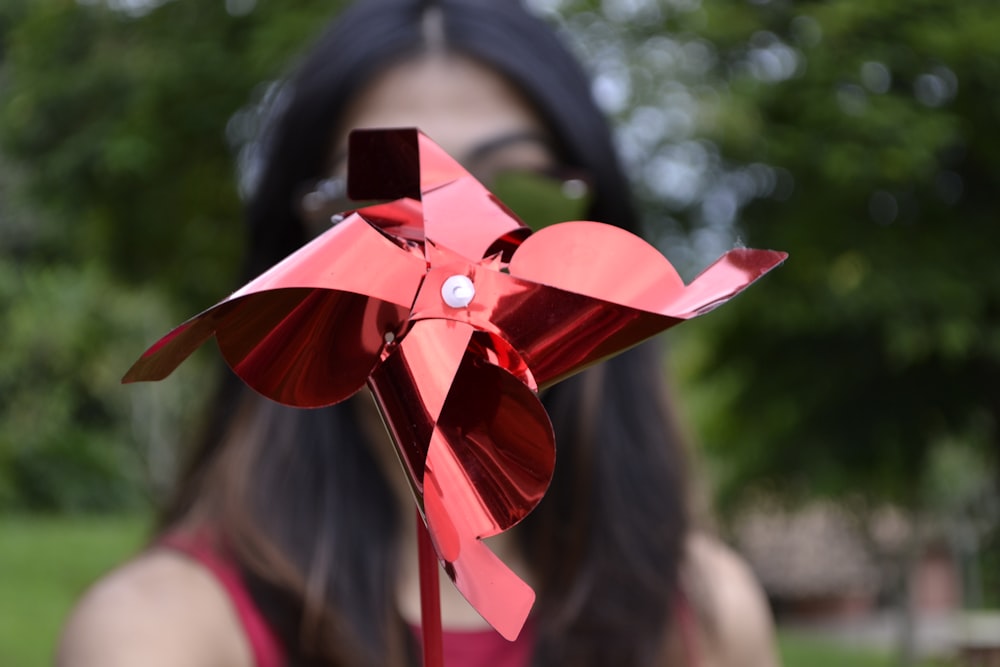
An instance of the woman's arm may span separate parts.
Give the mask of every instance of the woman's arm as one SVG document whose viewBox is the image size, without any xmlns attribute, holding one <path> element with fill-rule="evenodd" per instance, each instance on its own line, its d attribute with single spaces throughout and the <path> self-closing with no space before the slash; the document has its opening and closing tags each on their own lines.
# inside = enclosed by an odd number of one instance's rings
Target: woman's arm
<svg viewBox="0 0 1000 667">
<path fill-rule="evenodd" d="M 56 654 L 56 667 L 177 667 L 248 667 L 252 666 L 250 650 L 228 598 L 216 580 L 200 565 L 177 553 L 154 549 L 112 572 L 94 585 L 81 599 L 67 621 Z"/>
</svg>

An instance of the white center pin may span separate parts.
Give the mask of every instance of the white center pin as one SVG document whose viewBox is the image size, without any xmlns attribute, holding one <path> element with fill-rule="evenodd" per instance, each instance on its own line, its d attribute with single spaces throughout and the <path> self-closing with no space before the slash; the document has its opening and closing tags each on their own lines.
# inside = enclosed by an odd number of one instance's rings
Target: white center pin
<svg viewBox="0 0 1000 667">
<path fill-rule="evenodd" d="M 464 308 L 471 302 L 475 295 L 475 288 L 473 283 L 466 275 L 453 275 L 446 279 L 443 284 L 441 291 L 442 297 L 446 304 L 453 308 Z"/>
</svg>

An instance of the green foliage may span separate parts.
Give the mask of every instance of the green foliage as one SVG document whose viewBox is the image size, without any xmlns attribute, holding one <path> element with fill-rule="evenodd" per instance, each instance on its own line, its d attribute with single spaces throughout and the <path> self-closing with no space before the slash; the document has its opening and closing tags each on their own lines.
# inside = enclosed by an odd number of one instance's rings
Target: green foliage
<svg viewBox="0 0 1000 667">
<path fill-rule="evenodd" d="M 855 667 L 889 667 L 900 664 L 898 660 L 890 651 L 870 648 L 854 648 L 842 646 L 832 640 L 817 636 L 800 635 L 790 631 L 779 632 L 778 641 L 781 663 L 786 667 L 840 667 L 844 665 Z M 915 667 L 931 667 L 935 665 L 942 667 L 948 663 L 940 661 L 922 661 Z"/>
<path fill-rule="evenodd" d="M 755 110 L 745 119 L 726 118 L 706 130 L 728 161 L 763 163 L 786 170 L 795 183 L 790 196 L 756 199 L 742 211 L 742 228 L 748 245 L 788 250 L 790 261 L 755 288 L 707 319 L 688 346 L 687 372 L 696 378 L 705 436 L 720 465 L 726 500 L 736 502 L 744 491 L 762 487 L 785 494 L 859 492 L 911 504 L 920 498 L 932 450 L 945 440 L 976 448 L 982 460 L 997 462 L 1000 354 L 1000 279 L 993 250 L 1000 242 L 995 194 L 1000 182 L 1000 140 L 992 129 L 1000 106 L 997 72 L 1000 53 L 1000 6 L 986 1 L 964 3 L 872 1 L 748 3 L 718 0 L 705 3 L 704 35 L 714 42 L 720 53 L 714 75 L 725 81 L 720 107 Z M 753 68 L 752 52 L 779 45 L 794 49 L 798 63 L 793 77 L 775 81 Z M 751 129 L 729 129 L 740 122 Z"/>
<path fill-rule="evenodd" d="M 193 406 L 205 391 L 198 362 L 172 384 L 121 388 L 117 381 L 136 355 L 179 319 L 211 304 L 233 287 L 240 248 L 241 213 L 234 172 L 232 116 L 240 108 L 255 101 L 257 87 L 278 74 L 339 3 L 299 2 L 293 12 L 282 2 L 167 2 L 147 12 L 127 13 L 97 1 L 23 0 L 0 6 L 0 238 L 0 321 L 6 333 L 0 351 L 0 509 L 102 511 L 146 504 L 149 493 L 168 483 L 175 464 L 173 453 L 190 430 Z"/>
<path fill-rule="evenodd" d="M 930 502 L 927 479 L 941 445 L 965 447 L 981 467 L 993 466 L 993 495 L 997 487 L 1000 347 L 1000 277 L 992 251 L 1000 235 L 994 193 L 1000 181 L 1000 140 L 993 129 L 999 108 L 1000 6 L 986 0 L 968 2 L 861 0 L 794 2 L 786 0 L 603 3 L 593 0 L 555 2 L 597 79 L 597 97 L 618 119 L 620 140 L 645 203 L 650 233 L 684 275 L 692 276 L 734 243 L 785 250 L 792 256 L 785 265 L 717 313 L 673 333 L 678 369 L 724 505 L 730 507 L 760 490 L 789 499 L 820 493 L 907 503 Z"/>
<path fill-rule="evenodd" d="M 57 248 L 49 248 L 49 256 L 61 259 L 91 258 L 105 262 L 116 276 L 132 281 L 158 282 L 182 300 L 186 311 L 207 306 L 232 285 L 240 244 L 240 205 L 235 185 L 233 156 L 226 135 L 227 123 L 237 109 L 251 101 L 256 86 L 281 74 L 288 60 L 321 25 L 317 18 L 331 13 L 338 3 L 301 1 L 294 12 L 276 2 L 261 2 L 257 10 L 239 15 L 228 14 L 226 2 L 170 2 L 137 17 L 94 3 L 39 0 L 23 6 L 20 17 L 7 29 L 0 95 L 6 102 L 0 109 L 0 146 L 9 157 L 31 166 L 27 184 L 35 199 L 59 216 L 61 228 Z"/>
<path fill-rule="evenodd" d="M 128 392 L 118 384 L 129 357 L 137 355 L 154 333 L 169 328 L 169 318 L 162 302 L 146 290 L 128 289 L 113 283 L 98 267 L 19 268 L 0 262 L 0 319 L 6 338 L 0 349 L 0 510 L 94 511 L 143 506 L 147 501 L 150 457 L 142 437 L 149 419 L 179 409 L 179 400 L 162 389 L 157 396 L 166 403 L 156 415 L 142 408 L 143 393 Z"/>
</svg>

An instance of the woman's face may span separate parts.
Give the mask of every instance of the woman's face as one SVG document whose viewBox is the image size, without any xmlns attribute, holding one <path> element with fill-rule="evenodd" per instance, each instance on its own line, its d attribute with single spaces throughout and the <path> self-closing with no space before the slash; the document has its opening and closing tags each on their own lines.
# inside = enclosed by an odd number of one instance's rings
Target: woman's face
<svg viewBox="0 0 1000 667">
<path fill-rule="evenodd" d="M 314 235 L 327 230 L 334 215 L 358 205 L 345 197 L 344 189 L 347 165 L 346 152 L 349 131 L 360 128 L 418 127 L 463 165 L 533 229 L 555 222 L 585 218 L 591 198 L 585 175 L 559 164 L 552 150 L 553 141 L 544 123 L 523 94 L 501 74 L 469 57 L 443 52 L 433 52 L 392 66 L 371 80 L 345 109 L 344 118 L 334 135 L 325 175 L 318 183 L 311 184 L 299 201 L 299 213 Z"/>
<path fill-rule="evenodd" d="M 329 169 L 333 176 L 343 176 L 346 169 L 347 134 L 352 130 L 362 128 L 416 127 L 432 139 L 481 181 L 488 184 L 496 173 L 511 170 L 543 171 L 556 165 L 549 146 L 549 134 L 542 121 L 525 98 L 512 84 L 488 67 L 464 56 L 445 53 L 431 53 L 420 57 L 394 65 L 372 80 L 347 107 L 343 121 L 335 134 Z"/>
<path fill-rule="evenodd" d="M 372 80 L 348 107 L 336 137 L 331 168 L 342 171 L 348 132 L 356 128 L 416 127 L 420 129 L 482 181 L 488 183 L 493 175 L 502 170 L 543 170 L 553 167 L 555 160 L 547 145 L 548 133 L 542 121 L 522 94 L 507 80 L 490 68 L 464 56 L 445 53 L 433 53 L 393 66 Z"/>
</svg>

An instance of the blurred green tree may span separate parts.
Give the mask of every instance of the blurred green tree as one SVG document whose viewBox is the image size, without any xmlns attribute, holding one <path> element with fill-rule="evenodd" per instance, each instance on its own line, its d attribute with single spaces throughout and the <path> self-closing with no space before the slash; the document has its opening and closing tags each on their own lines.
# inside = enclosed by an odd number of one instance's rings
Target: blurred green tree
<svg viewBox="0 0 1000 667">
<path fill-rule="evenodd" d="M 234 112 L 264 94 L 268 80 L 278 76 L 339 3 L 301 0 L 290 12 L 287 3 L 232 0 L 205 2 L 113 2 L 58 0 L 11 0 L 0 5 L 0 257 L 0 321 L 5 332 L 0 357 L 0 509 L 63 511 L 106 511 L 142 505 L 151 491 L 169 482 L 173 461 L 170 454 L 184 434 L 201 385 L 121 390 L 116 383 L 131 358 L 181 317 L 209 305 L 235 284 L 242 226 L 232 150 L 255 117 L 244 113 L 234 125 Z"/>
<path fill-rule="evenodd" d="M 182 302 L 185 312 L 211 304 L 233 281 L 240 248 L 240 205 L 234 173 L 233 143 L 244 128 L 229 125 L 234 114 L 285 69 L 291 56 L 303 47 L 340 3 L 316 0 L 293 3 L 238 1 L 116 3 L 39 0 L 17 3 L 1 15 L 3 59 L 0 117 L 0 148 L 13 160 L 32 165 L 24 177 L 33 199 L 54 214 L 59 226 L 45 244 L 31 248 L 38 257 L 71 262 L 91 257 L 105 264 L 117 278 L 161 285 Z"/>
<path fill-rule="evenodd" d="M 1000 276 L 993 253 L 1000 239 L 1000 209 L 994 195 L 1000 182 L 1000 140 L 993 128 L 1000 113 L 1000 5 L 988 1 L 888 0 L 791 1 L 787 0 L 549 0 L 537 3 L 563 23 L 594 70 L 596 98 L 618 119 L 620 143 L 646 204 L 648 232 L 688 277 L 736 243 L 790 251 L 790 261 L 754 289 L 695 326 L 672 333 L 675 365 L 709 465 L 718 505 L 730 519 L 762 496 L 791 502 L 832 495 L 864 513 L 886 503 L 907 509 L 914 531 L 893 565 L 900 577 L 899 603 L 906 603 L 906 570 L 914 566 L 923 526 L 933 519 L 969 566 L 969 603 L 994 603 L 1000 504 Z M 899 653 L 904 665 L 913 660 L 912 619 L 904 614 Z"/>
<path fill-rule="evenodd" d="M 719 501 L 728 510 L 761 490 L 790 500 L 816 494 L 853 495 L 915 507 L 927 499 L 926 479 L 937 445 L 961 443 L 981 465 L 1000 463 L 1000 388 L 1000 271 L 994 270 L 1000 211 L 993 194 L 1000 182 L 1000 137 L 991 129 L 1000 115 L 1000 5 L 984 0 L 956 4 L 932 0 L 841 0 L 836 2 L 773 0 L 551 0 L 535 2 L 563 25 L 594 72 L 596 97 L 618 121 L 620 143 L 646 207 L 649 233 L 688 277 L 736 243 L 789 250 L 790 261 L 752 290 L 696 326 L 675 332 L 676 358 L 700 437 L 714 464 Z"/>
<path fill-rule="evenodd" d="M 1000 213 L 995 194 L 1000 186 L 1000 138 L 993 129 L 1000 114 L 1000 5 L 986 0 L 952 3 L 929 0 L 841 0 L 837 2 L 707 0 L 687 17 L 692 30 L 711 46 L 698 132 L 713 163 L 700 197 L 680 213 L 694 235 L 733 229 L 748 245 L 786 249 L 791 259 L 762 285 L 707 319 L 698 331 L 681 332 L 682 367 L 689 378 L 702 439 L 715 464 L 718 496 L 724 509 L 734 512 L 757 492 L 792 500 L 823 494 L 862 502 L 861 508 L 888 502 L 907 509 L 915 529 L 900 562 L 900 609 L 909 610 L 905 583 L 919 553 L 921 529 L 935 514 L 952 542 L 996 540 L 1000 458 L 1000 281 L 994 249 L 1000 244 Z M 900 640 L 901 664 L 913 664 L 913 618 L 904 615 Z M 956 449 L 968 463 L 940 494 L 941 462 L 954 459 Z M 979 552 L 984 573 L 997 554 Z M 976 467 L 992 469 L 992 483 L 984 483 Z"/>
<path fill-rule="evenodd" d="M 996 465 L 1000 451 L 1000 277 L 994 252 L 1000 240 L 995 192 L 1000 184 L 1000 137 L 992 130 L 1000 113 L 1000 39 L 1000 6 L 985 0 L 968 2 L 845 0 L 837 3 L 715 0 L 705 3 L 700 34 L 715 46 L 718 101 L 704 135 L 715 142 L 725 160 L 744 165 L 761 164 L 771 167 L 770 196 L 753 196 L 742 209 L 740 229 L 749 244 L 787 249 L 792 258 L 761 287 L 717 313 L 699 333 L 704 352 L 693 366 L 721 419 L 704 420 L 705 437 L 725 461 L 724 496 L 734 502 L 742 491 L 766 481 L 786 492 L 864 492 L 910 506 L 919 505 L 932 448 L 958 439 Z"/>
</svg>

